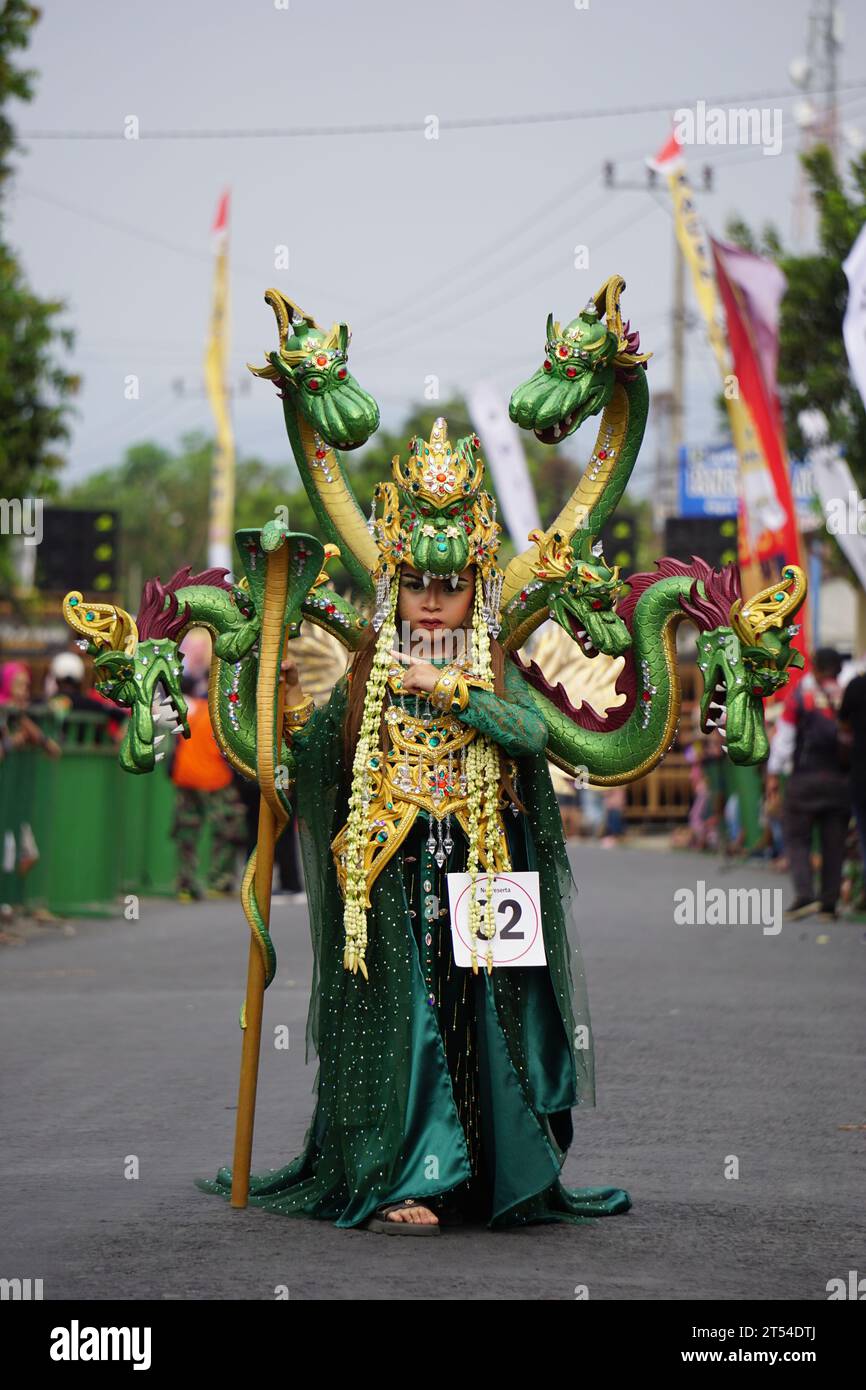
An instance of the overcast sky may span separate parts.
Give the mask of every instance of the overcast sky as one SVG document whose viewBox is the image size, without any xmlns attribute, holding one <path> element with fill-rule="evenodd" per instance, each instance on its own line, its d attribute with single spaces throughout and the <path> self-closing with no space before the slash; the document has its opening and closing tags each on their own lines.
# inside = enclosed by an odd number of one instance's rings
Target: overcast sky
<svg viewBox="0 0 866 1390">
<path fill-rule="evenodd" d="M 700 202 L 710 228 L 720 232 L 731 213 L 793 233 L 798 161 L 789 62 L 806 51 L 809 0 L 588 0 L 461 0 L 422 4 L 401 0 L 145 0 L 42 0 L 43 17 L 28 57 L 40 73 L 36 101 L 13 114 L 26 139 L 10 204 L 9 235 L 38 294 L 65 298 L 78 340 L 73 364 L 85 377 L 67 479 L 119 462 L 125 447 L 146 437 L 172 445 L 185 430 L 211 427 L 200 378 L 211 290 L 210 228 L 220 191 L 232 189 L 232 382 L 276 343 L 273 317 L 261 296 L 274 283 L 324 323 L 342 317 L 353 327 L 352 369 L 393 425 L 422 397 L 426 377 L 438 376 L 442 395 L 491 377 L 506 395 L 539 364 L 547 312 L 567 322 L 611 272 L 626 276 L 625 310 L 651 351 L 650 386 L 670 386 L 672 227 L 666 195 L 603 189 L 601 163 L 612 158 L 623 182 L 644 182 L 643 156 L 657 150 L 671 128 L 666 110 L 469 129 L 440 129 L 438 141 L 425 138 L 425 120 L 668 107 L 768 93 L 762 104 L 784 112 L 782 152 L 770 158 L 754 147 L 694 149 L 689 167 L 713 162 L 717 191 Z M 251 379 L 233 406 L 238 448 L 276 462 L 289 456 L 274 388 Z M 842 93 L 842 123 L 866 131 L 866 5 L 847 3 L 839 79 L 862 87 Z M 700 327 L 688 333 L 687 436 L 697 444 L 714 437 L 715 368 Z M 269 138 L 123 139 L 124 121 L 131 116 L 147 131 L 228 131 L 410 123 L 411 131 Z M 656 442 L 650 435 L 639 474 L 646 487 Z M 124 379 L 140 378 L 140 400 L 124 400 Z M 589 247 L 589 269 L 574 269 L 576 245 Z M 275 270 L 275 247 L 288 246 L 289 270 Z M 115 139 L 44 138 L 108 131 Z"/>
</svg>

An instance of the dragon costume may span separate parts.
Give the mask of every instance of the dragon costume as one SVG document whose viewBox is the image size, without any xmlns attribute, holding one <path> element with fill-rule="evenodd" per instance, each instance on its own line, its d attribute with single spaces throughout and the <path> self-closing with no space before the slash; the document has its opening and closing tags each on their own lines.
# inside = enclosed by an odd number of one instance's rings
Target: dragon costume
<svg viewBox="0 0 866 1390">
<path fill-rule="evenodd" d="M 619 312 L 624 282 L 615 276 L 566 328 L 548 319 L 543 365 L 511 397 L 511 418 L 553 445 L 600 412 L 598 439 L 579 484 L 558 517 L 503 569 L 497 562 L 500 531 L 476 435 L 450 442 L 444 419 L 397 457 L 366 518 L 354 494 L 345 458 L 378 428 L 378 406 L 349 374 L 347 326 L 327 332 L 276 290 L 265 295 L 277 317 L 280 344 L 254 372 L 278 385 L 293 453 L 322 538 L 292 533 L 280 520 L 236 535 L 244 575 L 237 583 L 216 569 L 148 581 L 137 616 L 69 594 L 63 611 L 93 657 L 101 689 L 133 711 L 119 758 L 127 771 L 148 773 L 160 757 L 154 703 L 179 734 L 187 733 L 178 644 L 189 626 L 206 626 L 215 638 L 209 703 L 215 735 L 233 767 L 259 784 L 280 825 L 297 809 L 315 957 L 306 1046 L 318 1057 L 315 1110 L 300 1154 L 287 1166 L 251 1178 L 249 1201 L 266 1209 L 358 1226 L 385 1203 L 449 1201 L 494 1228 L 539 1221 L 579 1221 L 629 1209 L 629 1194 L 616 1187 L 565 1188 L 559 1175 L 573 1137 L 572 1108 L 595 1102 L 594 1061 L 584 975 L 572 923 L 573 884 L 547 762 L 602 786 L 633 780 L 653 768 L 675 739 L 680 701 L 675 632 L 685 620 L 698 629 L 702 728 L 723 727 L 730 759 L 747 764 L 767 757 L 762 704 L 803 660 L 790 643 L 806 589 L 802 572 L 790 566 L 775 585 L 744 604 L 736 570 L 662 560 L 656 573 L 621 578 L 605 561 L 596 537 L 623 495 L 642 440 L 648 410 L 647 356 Z M 431 693 L 407 695 L 394 649 L 402 565 L 408 561 L 426 580 L 453 581 L 471 566 L 475 579 L 469 652 L 445 664 Z M 287 709 L 278 728 L 280 654 L 307 621 L 334 635 L 350 654 L 374 646 L 351 767 L 344 756 L 344 728 L 353 670 L 339 677 L 328 700 Z M 521 869 L 538 872 L 546 965 L 495 968 L 492 875 Z M 616 659 L 615 703 L 600 711 L 548 682 L 537 662 L 522 663 L 518 650 L 548 617 L 588 661 Z M 489 891 L 470 898 L 471 969 L 454 965 L 446 876 L 465 871 Z M 274 948 L 254 890 L 255 854 L 244 876 L 242 902 L 269 983 L 275 970 Z M 338 551 L 358 594 L 358 607 L 330 587 L 326 564 Z M 228 1196 L 232 1173 L 223 1168 L 200 1188 Z M 504 653 L 504 675 L 494 683 L 495 643 Z"/>
</svg>

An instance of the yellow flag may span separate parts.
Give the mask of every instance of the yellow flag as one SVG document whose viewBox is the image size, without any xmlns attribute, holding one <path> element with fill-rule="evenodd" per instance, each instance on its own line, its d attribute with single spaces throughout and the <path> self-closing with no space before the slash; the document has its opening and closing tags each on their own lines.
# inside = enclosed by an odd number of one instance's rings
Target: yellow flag
<svg viewBox="0 0 866 1390">
<path fill-rule="evenodd" d="M 690 271 L 694 292 L 719 369 L 732 437 L 739 460 L 741 491 L 739 539 L 739 559 L 744 592 L 751 595 L 767 583 L 759 562 L 760 537 L 784 524 L 784 513 L 780 507 L 772 475 L 748 406 L 740 397 L 728 345 L 723 306 L 718 292 L 711 248 L 700 219 L 678 142 L 673 137 L 650 165 L 666 175 L 672 200 L 677 240 Z"/>
<path fill-rule="evenodd" d="M 216 428 L 216 447 L 212 467 L 209 514 L 208 565 L 232 569 L 232 539 L 234 527 L 235 467 L 235 446 L 229 407 L 227 380 L 229 345 L 228 221 L 230 195 L 226 191 L 220 200 L 213 228 L 216 255 L 210 332 L 204 364 L 206 390 L 214 416 Z"/>
</svg>

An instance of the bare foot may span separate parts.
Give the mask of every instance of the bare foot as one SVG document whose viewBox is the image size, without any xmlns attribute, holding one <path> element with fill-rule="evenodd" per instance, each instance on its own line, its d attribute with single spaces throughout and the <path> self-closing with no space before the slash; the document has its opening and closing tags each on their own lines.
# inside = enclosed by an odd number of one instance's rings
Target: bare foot
<svg viewBox="0 0 866 1390">
<path fill-rule="evenodd" d="M 386 1219 L 392 1221 L 406 1221 L 421 1224 L 439 1224 L 438 1217 L 428 1208 L 422 1205 L 417 1205 L 410 1208 L 403 1208 L 389 1213 Z"/>
</svg>

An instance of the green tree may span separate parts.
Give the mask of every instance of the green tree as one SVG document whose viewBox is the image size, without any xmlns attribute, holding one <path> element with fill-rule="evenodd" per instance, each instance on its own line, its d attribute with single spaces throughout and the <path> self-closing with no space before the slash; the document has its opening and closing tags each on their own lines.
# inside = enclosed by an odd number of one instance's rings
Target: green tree
<svg viewBox="0 0 866 1390">
<path fill-rule="evenodd" d="M 154 575 L 166 579 L 187 563 L 197 571 L 207 566 L 210 479 L 214 450 L 213 440 L 198 432 L 184 435 L 175 449 L 144 441 L 127 449 L 121 463 L 92 473 L 65 491 L 59 504 L 75 508 L 112 507 L 120 512 L 120 604 L 135 612 L 143 583 Z M 261 526 L 281 507 L 287 507 L 290 529 L 320 536 L 321 530 L 286 443 L 286 463 L 272 466 L 255 457 L 239 457 L 236 466 L 234 530 Z M 360 452 L 342 455 L 360 506 L 368 512 L 376 483 L 390 476 L 392 457 L 403 452 L 415 426 L 411 421 L 397 435 L 382 431 Z M 332 561 L 328 571 L 339 590 L 350 588 L 349 576 L 338 561 Z"/>
<path fill-rule="evenodd" d="M 110 507 L 120 512 L 120 604 L 135 613 L 144 581 L 155 576 L 165 580 L 187 563 L 197 571 L 207 567 L 210 476 L 214 450 L 213 441 L 198 432 L 184 435 L 175 451 L 148 441 L 129 447 L 120 465 L 95 472 L 68 489 L 60 500 L 63 506 L 86 508 Z M 295 524 L 291 490 L 299 485 L 293 465 L 273 467 L 255 458 L 242 458 L 237 463 L 235 528 L 261 526 L 279 504 L 289 504 L 293 529 L 309 529 Z"/>
<path fill-rule="evenodd" d="M 197 571 L 207 566 L 209 491 L 214 448 L 213 440 L 199 432 L 184 435 L 175 449 L 144 441 L 128 448 L 121 463 L 94 473 L 67 489 L 59 501 L 62 506 L 89 508 L 110 507 L 120 512 L 120 604 L 135 613 L 144 581 L 156 575 L 165 580 L 187 563 Z M 259 527 L 281 507 L 287 507 L 290 529 L 319 536 L 322 532 L 286 445 L 287 462 L 273 466 L 251 456 L 237 461 L 234 528 Z M 409 439 L 418 434 L 428 438 L 437 415 L 446 415 L 452 441 L 473 431 L 463 400 L 456 399 L 413 411 L 397 432 L 380 431 L 365 448 L 342 456 L 360 507 L 368 515 L 375 485 L 391 477 L 391 462 L 396 453 L 405 458 Z M 523 440 L 544 526 L 550 524 L 576 487 L 581 470 L 570 458 L 527 435 Z M 339 561 L 332 561 L 327 570 L 339 591 L 350 589 L 349 577 Z M 649 503 L 632 503 L 629 508 L 640 513 L 642 534 L 651 526 Z M 515 550 L 506 535 L 499 553 L 504 566 Z M 485 486 L 495 492 L 488 471 Z"/>
<path fill-rule="evenodd" d="M 4 422 L 0 436 L 0 494 L 8 499 L 30 497 L 50 498 L 57 495 L 57 475 L 65 461 L 61 447 L 68 441 L 71 398 L 79 388 L 79 378 L 67 368 L 65 355 L 73 347 L 73 334 L 61 321 L 65 306 L 60 300 L 41 300 L 30 290 L 13 249 L 7 245 L 3 232 L 3 206 L 13 169 L 12 158 L 18 145 L 8 112 L 12 100 L 30 101 L 33 96 L 35 73 L 15 63 L 16 52 L 25 49 L 40 12 L 25 0 L 7 0 L 0 13 L 0 418 Z M 8 588 L 10 576 L 9 537 L 0 536 L 0 579 Z"/>
</svg>

